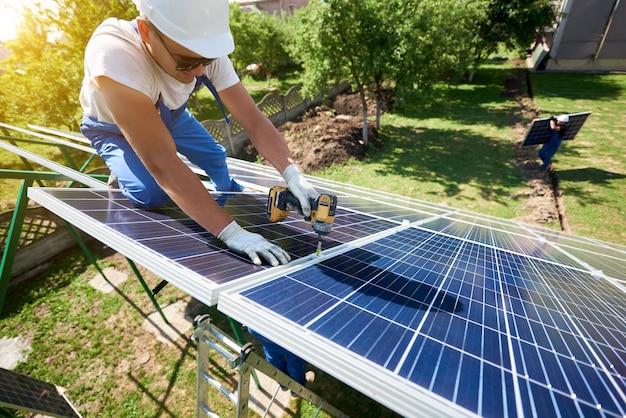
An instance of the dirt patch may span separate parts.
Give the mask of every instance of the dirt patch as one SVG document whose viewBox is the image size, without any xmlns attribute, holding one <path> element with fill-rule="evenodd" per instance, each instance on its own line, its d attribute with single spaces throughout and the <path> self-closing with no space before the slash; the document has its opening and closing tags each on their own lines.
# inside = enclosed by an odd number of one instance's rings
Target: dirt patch
<svg viewBox="0 0 626 418">
<path fill-rule="evenodd" d="M 514 198 L 525 197 L 524 207 L 528 213 L 515 219 L 522 222 L 541 225 L 560 223 L 562 229 L 571 233 L 565 207 L 558 183 L 558 178 L 551 166 L 545 171 L 541 170 L 537 153 L 537 147 L 521 147 L 522 143 L 529 126 L 529 122 L 540 117 L 535 103 L 529 93 L 528 78 L 527 70 L 523 68 L 523 63 L 519 60 L 516 64 L 517 70 L 513 76 L 507 77 L 504 81 L 504 87 L 503 94 L 516 100 L 517 108 L 511 120 L 515 142 L 512 162 L 527 182 L 528 188 L 511 197 Z"/>
<path fill-rule="evenodd" d="M 348 93 L 337 96 L 334 100 L 310 109 L 297 120 L 285 123 L 278 127 L 279 132 L 283 135 L 294 158 L 303 171 L 308 173 L 321 170 L 335 164 L 341 164 L 351 159 L 363 159 L 367 154 L 368 147 L 380 148 L 383 144 L 380 139 L 374 122 L 368 122 L 367 131 L 367 146 L 363 140 L 362 109 L 361 100 L 358 93 Z M 257 157 L 256 151 L 249 145 L 238 158 L 254 161 Z M 375 102 L 368 100 L 368 115 L 374 115 L 376 110 Z M 386 103 L 383 108 L 388 109 L 390 104 Z"/>
</svg>

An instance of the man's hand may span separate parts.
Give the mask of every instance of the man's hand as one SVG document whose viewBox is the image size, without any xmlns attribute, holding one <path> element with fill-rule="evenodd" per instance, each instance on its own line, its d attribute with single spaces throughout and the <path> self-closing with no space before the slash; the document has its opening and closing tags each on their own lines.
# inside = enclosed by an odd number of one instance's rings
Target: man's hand
<svg viewBox="0 0 626 418">
<path fill-rule="evenodd" d="M 254 264 L 261 265 L 262 263 L 260 256 L 273 266 L 277 266 L 280 264 L 285 264 L 290 261 L 290 255 L 279 246 L 268 241 L 259 234 L 248 232 L 238 225 L 235 220 L 229 224 L 219 233 L 218 238 L 224 242 L 231 250 L 248 256 Z"/>
<path fill-rule="evenodd" d="M 302 210 L 302 214 L 306 217 L 310 217 L 311 212 L 310 199 L 314 199 L 318 197 L 319 194 L 301 174 L 297 165 L 295 164 L 291 164 L 283 171 L 282 175 L 290 191 L 299 201 Z"/>
</svg>

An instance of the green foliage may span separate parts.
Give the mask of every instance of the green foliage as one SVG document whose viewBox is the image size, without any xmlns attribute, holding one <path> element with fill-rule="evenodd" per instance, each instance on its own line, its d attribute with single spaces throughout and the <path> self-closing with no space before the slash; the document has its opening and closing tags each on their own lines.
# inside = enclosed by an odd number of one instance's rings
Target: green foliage
<svg viewBox="0 0 626 418">
<path fill-rule="evenodd" d="M 347 78 L 361 95 L 364 106 L 364 136 L 367 117 L 365 92 L 374 95 L 380 104 L 385 89 L 393 88 L 401 95 L 416 88 L 425 93 L 434 83 L 444 79 L 452 79 L 469 66 L 472 46 L 482 51 L 490 41 L 476 42 L 476 21 L 482 22 L 480 29 L 489 28 L 488 22 L 498 18 L 506 11 L 512 22 L 520 13 L 498 1 L 476 0 L 362 0 L 358 2 L 344 0 L 312 1 L 308 7 L 297 10 L 295 17 L 283 19 L 267 13 L 241 9 L 236 2 L 231 5 L 231 27 L 237 48 L 231 57 L 237 71 L 243 76 L 248 65 L 255 62 L 261 65 L 262 73 L 268 80 L 293 60 L 304 67 L 302 94 L 314 97 L 323 87 Z M 130 19 L 136 15 L 136 10 L 131 0 L 56 0 L 54 11 L 34 9 L 27 12 L 28 26 L 24 26 L 17 39 L 9 44 L 14 54 L 2 63 L 4 71 L 0 76 L 0 119 L 16 125 L 32 123 L 77 130 L 81 112 L 78 100 L 79 85 L 82 81 L 83 53 L 91 33 L 101 21 L 108 17 Z M 521 11 L 535 10 L 542 11 L 545 1 L 537 0 Z M 505 33 L 513 39 L 521 38 L 523 31 L 510 30 Z M 534 14 L 523 23 L 540 24 Z M 487 15 L 487 3 L 490 7 L 489 19 L 479 17 Z M 516 5 L 529 3 L 517 0 Z"/>
<path fill-rule="evenodd" d="M 284 29 L 285 26 L 279 17 L 268 13 L 251 10 L 241 8 L 236 1 L 230 4 L 230 25 L 236 47 L 235 51 L 230 56 L 235 68 L 240 75 L 245 73 L 246 67 L 250 64 L 255 63 L 260 65 L 262 74 L 269 78 L 289 63 L 289 56 L 285 50 L 286 36 Z"/>
<path fill-rule="evenodd" d="M 474 35 L 475 21 L 480 19 L 482 2 L 469 0 L 394 0 L 383 4 L 382 17 L 387 17 L 388 25 L 393 28 L 390 52 L 392 75 L 400 93 L 416 89 L 423 93 L 430 92 L 433 86 L 442 81 L 452 81 L 464 72 L 470 62 L 471 41 Z"/>
<path fill-rule="evenodd" d="M 0 120 L 16 125 L 31 123 L 77 130 L 80 119 L 80 108 L 78 97 L 83 75 L 83 52 L 88 40 L 96 26 L 107 17 L 129 17 L 137 14 L 130 0 L 57 0 L 55 10 L 34 8 L 25 11 L 25 21 L 29 23 L 21 28 L 16 39 L 7 43 L 7 47 L 12 51 L 12 55 L 2 62 L 3 70 L 0 79 Z"/>
<path fill-rule="evenodd" d="M 475 69 L 502 45 L 509 49 L 526 50 L 531 44 L 536 35 L 536 31 L 552 26 L 557 19 L 552 0 L 489 0 L 487 4 L 483 20 L 478 21 L 477 34 L 475 41 L 473 55 Z"/>
<path fill-rule="evenodd" d="M 293 58 L 304 67 L 303 94 L 314 95 L 321 86 L 331 84 L 341 79 L 349 80 L 353 88 L 361 94 L 364 108 L 364 139 L 366 143 L 366 112 L 365 91 L 369 91 L 380 104 L 386 88 L 404 90 L 418 88 L 425 91 L 436 82 L 463 72 L 469 61 L 473 22 L 479 15 L 480 9 L 474 1 L 440 0 L 393 0 L 382 2 L 374 0 L 365 0 L 357 2 L 346 0 L 334 0 L 323 2 L 314 2 L 297 13 L 291 23 L 294 35 L 290 50 Z"/>
</svg>

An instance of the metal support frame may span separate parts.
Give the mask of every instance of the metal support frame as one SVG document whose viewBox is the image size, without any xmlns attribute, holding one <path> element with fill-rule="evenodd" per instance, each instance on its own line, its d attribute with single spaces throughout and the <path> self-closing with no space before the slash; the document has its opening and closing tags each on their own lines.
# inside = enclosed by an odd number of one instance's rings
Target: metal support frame
<svg viewBox="0 0 626 418">
<path fill-rule="evenodd" d="M 276 368 L 254 352 L 254 348 L 251 343 L 239 344 L 232 340 L 216 327 L 212 325 L 209 315 L 200 315 L 194 321 L 194 332 L 192 338 L 197 344 L 197 418 L 220 418 L 208 405 L 209 401 L 209 385 L 214 387 L 236 405 L 236 418 L 248 417 L 248 411 L 250 380 L 251 373 L 257 370 L 272 378 L 279 384 L 296 393 L 302 398 L 317 406 L 318 411 L 323 410 L 337 418 L 347 418 L 346 414 L 329 404 L 322 398 Z M 210 375 L 210 353 L 211 349 L 225 358 L 231 369 L 238 368 L 238 383 L 236 391 L 232 392 Z M 275 394 L 271 402 L 275 400 Z"/>
<path fill-rule="evenodd" d="M 0 140 L 8 141 L 12 146 L 0 142 L 1 147 L 20 156 L 24 164 L 31 171 L 11 170 L 0 170 L 0 177 L 22 179 L 23 181 L 17 199 L 16 204 L 2 258 L 0 282 L 0 314 L 2 313 L 3 307 L 24 220 L 28 201 L 27 190 L 35 181 L 43 187 L 43 180 L 69 180 L 68 188 L 75 182 L 89 185 L 107 182 L 108 175 L 88 174 L 82 173 L 97 154 L 90 151 L 86 162 L 79 168 L 69 152 L 68 148 L 84 151 L 88 150 L 87 148 L 61 140 L 48 141 L 13 137 L 9 136 L 0 136 Z M 68 167 L 66 167 L 27 151 L 16 145 L 19 142 L 59 147 Z M 151 292 L 141 274 L 132 260 L 126 258 L 139 281 L 157 311 L 165 323 L 169 322 L 155 298 L 155 292 Z M 105 279 L 107 279 L 96 260 L 71 224 L 65 222 L 68 230 L 82 250 L 88 260 Z M 43 172 L 35 171 L 30 163 L 31 160 L 57 172 Z M 0 123 L 0 128 L 4 131 L 9 128 L 25 133 L 30 133 L 23 129 Z M 43 136 L 46 140 L 49 136 Z"/>
<path fill-rule="evenodd" d="M 1 271 L 0 278 L 0 315 L 2 312 L 5 298 L 11 276 L 12 268 L 19 242 L 22 226 L 26 211 L 28 201 L 27 192 L 27 188 L 33 185 L 33 178 L 24 178 L 21 184 L 8 233 L 8 236 L 5 245 L 0 266 Z"/>
<path fill-rule="evenodd" d="M 126 257 L 126 259 L 145 292 L 149 297 L 153 305 L 165 323 L 170 324 L 155 298 L 156 294 L 159 292 L 151 291 L 148 286 L 133 260 Z"/>
<path fill-rule="evenodd" d="M 58 173 L 30 171 L 8 170 L 0 170 L 0 178 L 8 178 L 21 179 L 22 183 L 19 190 L 14 211 L 9 228 L 0 266 L 0 315 L 4 306 L 4 302 L 10 281 L 13 264 L 17 251 L 27 209 L 28 200 L 27 193 L 28 188 L 32 186 L 35 181 L 64 180 L 70 180 L 65 176 Z M 103 277 L 105 277 L 101 269 L 83 241 L 70 224 L 65 222 L 69 232 L 84 252 L 87 258 Z"/>
</svg>

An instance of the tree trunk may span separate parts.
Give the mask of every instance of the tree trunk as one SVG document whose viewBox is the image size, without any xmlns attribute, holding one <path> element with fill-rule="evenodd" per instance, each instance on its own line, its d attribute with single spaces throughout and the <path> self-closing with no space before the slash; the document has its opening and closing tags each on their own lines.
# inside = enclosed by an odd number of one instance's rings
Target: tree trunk
<svg viewBox="0 0 626 418">
<path fill-rule="evenodd" d="M 367 105 L 365 92 L 363 87 L 362 85 L 359 89 L 359 94 L 361 99 L 362 107 L 362 116 L 363 120 L 362 133 L 362 138 L 364 145 L 367 145 L 368 141 L 367 117 Z"/>
</svg>

